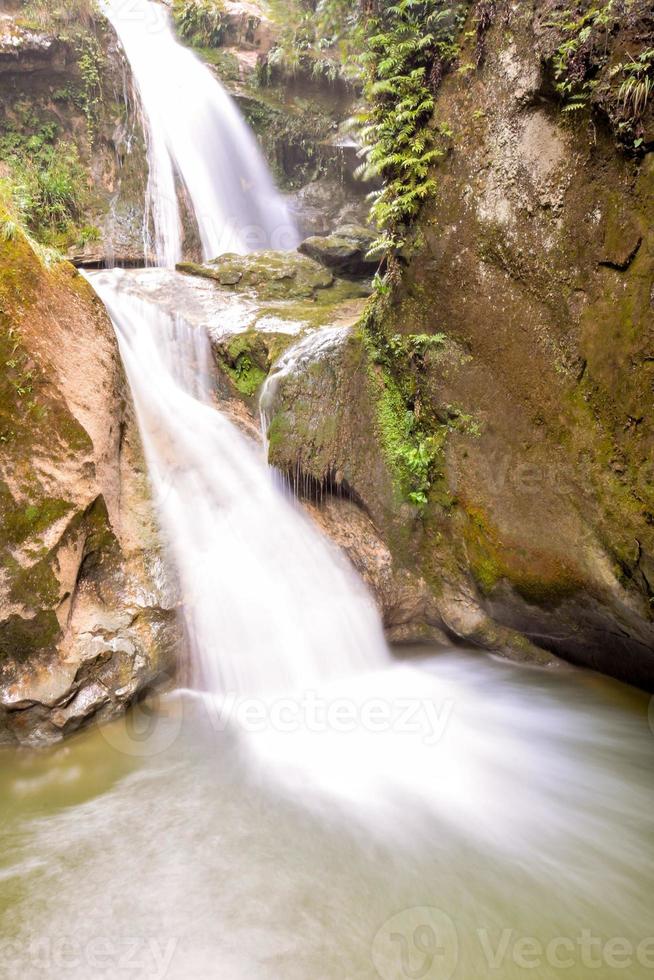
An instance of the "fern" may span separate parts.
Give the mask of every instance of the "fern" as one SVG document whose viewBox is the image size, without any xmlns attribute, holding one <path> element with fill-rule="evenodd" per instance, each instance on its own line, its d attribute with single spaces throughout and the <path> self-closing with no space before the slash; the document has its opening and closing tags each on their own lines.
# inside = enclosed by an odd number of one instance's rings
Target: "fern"
<svg viewBox="0 0 654 980">
<path fill-rule="evenodd" d="M 432 175 L 433 167 L 444 154 L 442 137 L 452 133 L 447 126 L 440 130 L 433 126 L 435 76 L 440 76 L 455 60 L 458 53 L 456 38 L 466 12 L 466 3 L 446 3 L 441 0 L 400 0 L 379 10 L 367 24 L 366 50 L 359 58 L 365 77 L 365 96 L 369 107 L 357 117 L 364 161 L 357 173 L 366 180 L 381 181 L 383 189 L 371 195 L 371 215 L 381 234 L 371 251 L 373 255 L 387 256 L 403 248 L 409 228 L 426 201 L 435 195 L 438 186 Z"/>
<path fill-rule="evenodd" d="M 654 88 L 654 49 L 647 49 L 636 58 L 631 57 L 629 61 L 618 66 L 616 72 L 621 72 L 626 76 L 619 89 L 618 97 L 624 109 L 631 118 L 636 119 L 643 115 L 649 102 L 650 96 Z"/>
<path fill-rule="evenodd" d="M 590 106 L 590 101 L 597 84 L 593 74 L 595 64 L 605 59 L 605 54 L 600 53 L 603 45 L 606 49 L 606 37 L 613 27 L 618 17 L 616 0 L 605 2 L 591 0 L 589 8 L 579 15 L 571 17 L 567 11 L 563 12 L 549 25 L 563 32 L 563 40 L 554 54 L 554 69 L 556 89 L 563 102 L 564 112 L 576 112 Z"/>
</svg>

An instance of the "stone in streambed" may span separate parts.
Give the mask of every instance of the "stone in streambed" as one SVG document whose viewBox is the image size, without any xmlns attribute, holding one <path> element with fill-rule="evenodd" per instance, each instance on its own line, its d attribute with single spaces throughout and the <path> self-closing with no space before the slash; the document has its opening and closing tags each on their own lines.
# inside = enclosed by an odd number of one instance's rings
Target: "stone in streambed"
<svg viewBox="0 0 654 980">
<path fill-rule="evenodd" d="M 178 264 L 177 271 L 210 279 L 225 287 L 238 287 L 239 292 L 255 291 L 259 299 L 273 300 L 313 299 L 318 291 L 330 288 L 334 282 L 334 276 L 319 264 L 295 253 L 269 251 L 245 255 L 227 253 L 204 265 L 187 262 Z"/>
</svg>

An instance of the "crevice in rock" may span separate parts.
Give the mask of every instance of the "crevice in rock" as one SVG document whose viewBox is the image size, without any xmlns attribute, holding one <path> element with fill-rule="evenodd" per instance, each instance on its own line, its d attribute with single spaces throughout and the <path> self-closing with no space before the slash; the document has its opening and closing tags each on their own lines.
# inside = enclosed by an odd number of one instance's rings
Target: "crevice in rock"
<svg viewBox="0 0 654 980">
<path fill-rule="evenodd" d="M 95 258 L 91 259 L 79 259 L 75 257 L 69 260 L 76 268 L 91 271 L 96 271 L 116 268 L 127 269 L 143 269 L 148 267 L 144 257 L 135 258 L 133 257 L 114 257 L 110 259 L 106 257 Z"/>
<path fill-rule="evenodd" d="M 608 259 L 602 260 L 598 263 L 600 267 L 608 268 L 617 271 L 623 272 L 627 271 L 639 252 L 643 240 L 641 235 L 638 239 L 632 250 L 622 262 L 614 261 Z"/>
<path fill-rule="evenodd" d="M 353 503 L 368 516 L 370 516 L 363 500 L 335 468 L 330 468 L 321 479 L 309 474 L 298 465 L 293 469 L 285 469 L 274 467 L 283 482 L 285 488 L 291 492 L 297 499 L 306 501 L 313 504 L 320 505 L 325 502 L 328 497 L 349 501 Z"/>
</svg>

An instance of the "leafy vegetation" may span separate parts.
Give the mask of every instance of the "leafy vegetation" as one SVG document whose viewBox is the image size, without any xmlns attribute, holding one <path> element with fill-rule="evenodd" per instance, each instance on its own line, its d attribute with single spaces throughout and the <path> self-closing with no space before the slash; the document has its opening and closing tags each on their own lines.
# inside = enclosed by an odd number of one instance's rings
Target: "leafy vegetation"
<svg viewBox="0 0 654 980">
<path fill-rule="evenodd" d="M 582 13 L 578 14 L 579 6 L 574 4 L 572 11 L 565 10 L 551 23 L 562 32 L 564 39 L 557 49 L 554 58 L 556 89 L 563 102 L 563 112 L 576 112 L 587 107 L 598 84 L 597 69 L 600 62 L 608 56 L 607 36 L 614 27 L 617 15 L 616 0 L 600 3 L 595 1 Z"/>
<path fill-rule="evenodd" d="M 651 95 L 654 90 L 654 48 L 648 48 L 635 58 L 631 56 L 628 61 L 620 64 L 614 73 L 623 78 L 618 93 L 618 97 L 627 118 L 633 122 L 639 121 L 647 109 Z M 633 148 L 638 149 L 643 143 L 643 135 L 635 135 Z"/>
<path fill-rule="evenodd" d="M 56 124 L 35 124 L 32 135 L 27 137 L 17 130 L 8 130 L 0 139 L 0 157 L 9 173 L 2 181 L 3 198 L 10 203 L 10 208 L 16 222 L 22 224 L 39 240 L 47 244 L 56 244 L 72 231 L 82 214 L 85 198 L 84 192 L 87 176 L 76 146 L 59 138 Z M 7 227 L 3 232 L 7 237 Z"/>
<path fill-rule="evenodd" d="M 365 74 L 366 110 L 358 117 L 365 158 L 359 174 L 369 180 L 381 179 L 383 187 L 373 194 L 372 217 L 382 233 L 373 250 L 382 255 L 394 254 L 404 245 L 408 228 L 426 201 L 436 193 L 437 183 L 433 175 L 433 167 L 444 154 L 448 128 L 434 125 L 435 93 L 444 74 L 458 57 L 457 37 L 464 22 L 467 7 L 465 3 L 444 3 L 437 0 L 399 0 L 394 5 L 380 5 L 368 23 L 365 50 L 360 60 Z"/>
<path fill-rule="evenodd" d="M 479 434 L 474 421 L 451 406 L 442 419 L 435 419 L 426 409 L 423 389 L 428 380 L 428 359 L 431 353 L 437 357 L 446 345 L 446 337 L 442 334 L 415 334 L 386 336 L 383 326 L 383 302 L 378 296 L 368 309 L 361 325 L 370 365 L 369 379 L 377 405 L 377 425 L 387 464 L 393 476 L 399 496 L 420 509 L 427 505 L 430 494 L 443 476 L 443 453 L 448 433 L 457 429 L 473 435 Z M 447 503 L 447 493 L 441 501 Z"/>
<path fill-rule="evenodd" d="M 225 29 L 225 9 L 221 0 L 174 0 L 173 9 L 173 19 L 179 34 L 182 38 L 193 46 L 211 48 L 218 47 L 223 42 Z"/>
<path fill-rule="evenodd" d="M 20 12 L 20 22 L 29 27 L 60 32 L 64 32 L 69 37 L 89 28 L 94 24 L 98 11 L 96 0 L 23 0 Z"/>
<path fill-rule="evenodd" d="M 95 123 L 102 98 L 102 79 L 103 57 L 98 41 L 93 34 L 85 34 L 78 40 L 78 65 L 81 81 L 81 86 L 76 99 L 86 118 L 89 143 L 93 142 Z"/>
<path fill-rule="evenodd" d="M 14 18 L 18 28 L 45 31 L 57 37 L 64 45 L 67 74 L 57 74 L 58 87 L 52 87 L 47 98 L 33 93 L 8 101 L 1 115 L 0 138 L 0 173 L 3 199 L 11 213 L 11 220 L 31 237 L 32 244 L 64 249 L 75 243 L 83 244 L 98 237 L 98 231 L 83 214 L 91 202 L 87 161 L 91 154 L 103 111 L 103 80 L 106 68 L 102 42 L 102 24 L 96 0 L 24 0 Z M 86 131 L 79 123 L 80 114 L 86 122 Z"/>
<path fill-rule="evenodd" d="M 562 101 L 564 113 L 577 113 L 595 106 L 602 108 L 609 117 L 620 139 L 637 150 L 643 143 L 642 118 L 647 108 L 654 85 L 654 49 L 647 47 L 640 51 L 634 50 L 622 61 L 612 64 L 612 40 L 620 30 L 639 25 L 646 9 L 643 0 L 587 0 L 561 12 L 548 24 L 561 34 L 562 39 L 555 52 L 553 60 L 556 89 Z M 648 38 L 647 32 L 636 29 L 629 45 L 636 48 Z"/>
<path fill-rule="evenodd" d="M 227 343 L 217 348 L 216 355 L 221 366 L 231 379 L 238 391 L 246 397 L 253 397 L 256 392 L 266 379 L 269 367 L 267 349 L 260 336 L 248 332 L 237 336 Z"/>
<path fill-rule="evenodd" d="M 302 0 L 270 0 L 270 12 L 280 27 L 278 40 L 266 58 L 260 64 L 258 70 L 259 85 L 266 85 L 299 76 L 332 82 L 341 81 L 355 81 L 358 73 L 351 56 L 361 32 L 358 6 L 350 0 L 321 0 L 316 4 L 308 4 Z"/>
</svg>

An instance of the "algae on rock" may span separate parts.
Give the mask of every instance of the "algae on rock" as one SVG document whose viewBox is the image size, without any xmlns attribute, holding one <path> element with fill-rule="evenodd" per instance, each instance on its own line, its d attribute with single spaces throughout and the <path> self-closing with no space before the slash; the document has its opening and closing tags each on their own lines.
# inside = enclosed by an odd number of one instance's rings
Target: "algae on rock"
<svg viewBox="0 0 654 980">
<path fill-rule="evenodd" d="M 16 230 L 11 238 L 0 238 L 0 441 L 0 484 L 2 593 L 0 615 L 0 742 L 33 743 L 56 740 L 97 714 L 108 718 L 173 667 L 172 653 L 175 639 L 172 593 L 167 597 L 161 587 L 160 550 L 149 505 L 142 461 L 130 456 L 136 439 L 114 336 L 106 314 L 87 283 L 65 262 L 46 267 L 22 232 Z"/>
</svg>

